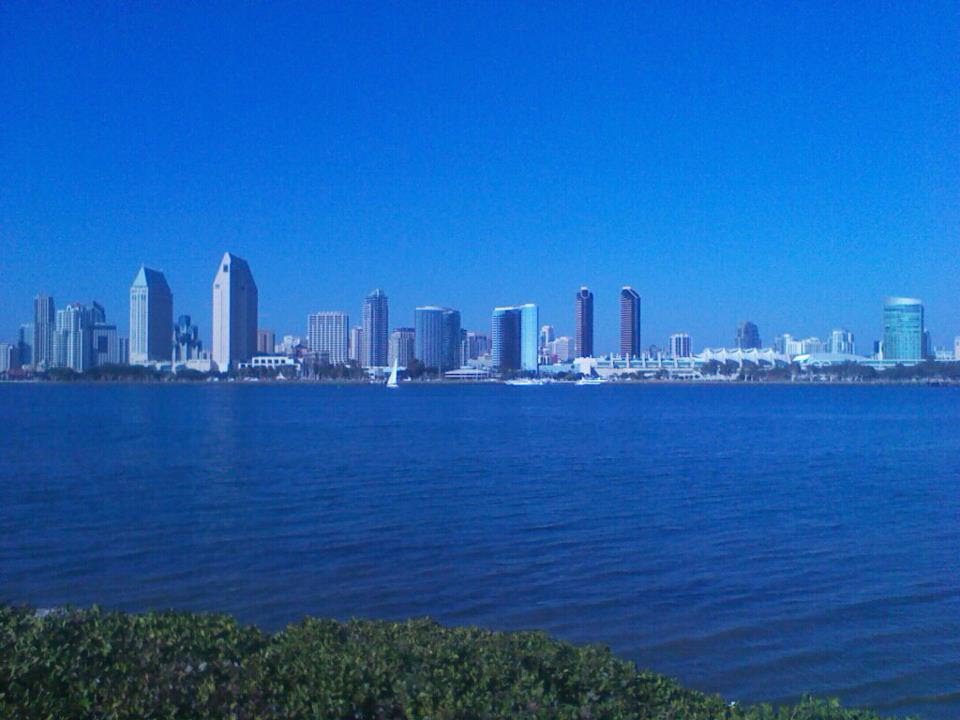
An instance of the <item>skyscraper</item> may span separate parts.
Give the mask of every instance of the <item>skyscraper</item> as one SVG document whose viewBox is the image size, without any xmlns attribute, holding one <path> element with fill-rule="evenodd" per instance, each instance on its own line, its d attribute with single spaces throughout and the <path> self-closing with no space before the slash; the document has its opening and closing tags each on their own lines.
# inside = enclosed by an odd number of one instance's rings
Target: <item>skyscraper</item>
<svg viewBox="0 0 960 720">
<path fill-rule="evenodd" d="M 415 328 L 402 327 L 394 329 L 390 336 L 388 356 L 388 364 L 392 366 L 396 362 L 399 367 L 407 367 L 412 359 L 415 357 Z"/>
<path fill-rule="evenodd" d="M 213 345 L 211 353 L 213 361 L 221 373 L 234 369 L 237 363 L 249 361 L 256 351 L 258 320 L 258 291 L 247 261 L 228 252 L 222 258 L 213 282 Z"/>
<path fill-rule="evenodd" d="M 436 306 L 422 306 L 414 309 L 415 341 L 414 357 L 426 368 L 437 370 L 441 369 L 443 350 L 443 316 L 444 308 Z"/>
<path fill-rule="evenodd" d="M 130 364 L 146 364 L 152 362 L 170 362 L 172 355 L 171 331 L 173 326 L 173 296 L 162 272 L 141 266 L 130 288 Z"/>
<path fill-rule="evenodd" d="M 18 361 L 20 365 L 33 366 L 33 356 L 34 326 L 31 324 L 22 324 L 19 329 L 17 346 L 18 352 Z"/>
<path fill-rule="evenodd" d="M 91 310 L 80 303 L 71 303 L 56 313 L 56 324 L 54 343 L 55 366 L 69 368 L 77 372 L 85 371 L 93 366 L 92 352 L 93 348 L 92 337 L 93 322 Z"/>
<path fill-rule="evenodd" d="M 623 286 L 620 292 L 620 356 L 627 358 L 639 357 L 641 353 L 641 299 L 638 293 L 630 286 Z"/>
<path fill-rule="evenodd" d="M 92 354 L 91 361 L 93 366 L 113 365 L 121 363 L 121 355 L 119 339 L 116 326 L 111 324 L 97 323 L 92 326 L 91 334 Z"/>
<path fill-rule="evenodd" d="M 560 336 L 555 339 L 552 344 L 552 353 L 558 362 L 569 362 L 575 358 L 575 340 L 567 336 Z"/>
<path fill-rule="evenodd" d="M 321 360 L 325 360 L 332 365 L 346 364 L 349 358 L 349 319 L 347 314 L 342 312 L 318 312 L 308 316 L 308 324 L 307 341 L 309 349 L 319 355 Z"/>
<path fill-rule="evenodd" d="M 19 362 L 19 358 L 16 345 L 9 343 L 0 343 L 0 374 L 6 373 L 12 369 L 14 369 Z"/>
<path fill-rule="evenodd" d="M 465 359 L 477 359 L 490 351 L 490 341 L 487 335 L 471 331 L 467 332 L 464 340 L 465 346 Z"/>
<path fill-rule="evenodd" d="M 275 352 L 276 336 L 274 331 L 267 329 L 258 329 L 257 334 L 257 354 L 272 354 Z"/>
<path fill-rule="evenodd" d="M 177 362 L 183 362 L 200 358 L 202 351 L 202 342 L 199 338 L 199 331 L 197 326 L 192 324 L 190 315 L 180 315 L 173 333 L 173 350 L 172 361 Z"/>
<path fill-rule="evenodd" d="M 0 343 L 0 373 L 8 372 L 16 367 L 19 362 L 20 357 L 17 352 L 17 346 L 12 343 Z"/>
<path fill-rule="evenodd" d="M 540 330 L 540 348 L 542 349 L 547 347 L 555 338 L 555 331 L 553 325 L 543 325 Z"/>
<path fill-rule="evenodd" d="M 493 367 L 501 371 L 521 369 L 521 311 L 515 307 L 499 307 L 494 309 L 492 317 L 491 350 Z"/>
<path fill-rule="evenodd" d="M 448 308 L 443 311 L 442 321 L 441 347 L 441 361 L 440 370 L 444 371 L 459 368 L 461 356 L 461 316 L 460 311 Z"/>
<path fill-rule="evenodd" d="M 736 337 L 736 347 L 740 349 L 760 349 L 762 345 L 757 325 L 750 321 L 742 321 L 738 327 Z"/>
<path fill-rule="evenodd" d="M 855 345 L 853 333 L 841 328 L 832 331 L 829 343 L 829 352 L 841 354 L 855 354 Z"/>
<path fill-rule="evenodd" d="M 688 358 L 692 356 L 691 337 L 685 333 L 677 333 L 670 336 L 670 353 L 673 358 Z"/>
<path fill-rule="evenodd" d="M 33 363 L 34 367 L 39 370 L 44 370 L 55 365 L 53 342 L 56 320 L 56 311 L 53 297 L 41 294 L 36 296 L 34 300 Z"/>
<path fill-rule="evenodd" d="M 586 286 L 582 286 L 576 295 L 575 308 L 575 326 L 576 354 L 580 357 L 592 357 L 594 352 L 594 317 L 593 308 L 594 298 L 593 294 Z"/>
<path fill-rule="evenodd" d="M 379 287 L 365 298 L 362 315 L 363 338 L 361 358 L 363 367 L 385 367 L 388 363 L 388 347 L 389 325 L 388 298 Z"/>
<path fill-rule="evenodd" d="M 355 326 L 350 329 L 348 355 L 350 361 L 359 364 L 361 363 L 363 350 L 363 328 L 360 326 Z"/>
<path fill-rule="evenodd" d="M 414 356 L 427 368 L 444 371 L 460 367 L 461 349 L 461 316 L 458 310 L 436 306 L 423 306 L 415 309 Z"/>
<path fill-rule="evenodd" d="M 521 368 L 525 371 L 537 372 L 539 365 L 539 313 L 537 304 L 527 303 L 519 307 L 521 318 L 520 338 L 521 352 Z"/>
<path fill-rule="evenodd" d="M 883 339 L 883 357 L 887 360 L 919 361 L 923 359 L 924 309 L 921 301 L 913 298 L 897 297 L 887 297 L 884 304 L 883 315 L 884 334 Z"/>
</svg>

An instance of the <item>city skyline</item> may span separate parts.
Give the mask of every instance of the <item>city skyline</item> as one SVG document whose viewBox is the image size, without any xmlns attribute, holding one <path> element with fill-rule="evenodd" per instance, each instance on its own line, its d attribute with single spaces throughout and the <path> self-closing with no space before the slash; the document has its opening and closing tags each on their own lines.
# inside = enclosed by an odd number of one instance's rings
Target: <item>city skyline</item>
<svg viewBox="0 0 960 720">
<path fill-rule="evenodd" d="M 530 298 L 560 334 L 572 335 L 568 296 L 582 284 L 595 290 L 597 350 L 617 348 L 617 288 L 628 283 L 642 296 L 644 345 L 687 331 L 699 346 L 728 346 L 732 326 L 749 317 L 768 338 L 785 331 L 803 338 L 846 326 L 865 344 L 880 337 L 877 300 L 889 295 L 923 298 L 935 343 L 945 346 L 958 333 L 960 180 L 958 17 L 951 5 L 931 3 L 920 7 L 611 7 L 601 13 L 575 7 L 556 13 L 530 6 L 381 8 L 378 21 L 358 8 L 247 8 L 242 13 L 127 6 L 105 11 L 110 22 L 95 22 L 77 8 L 47 12 L 23 3 L 8 8 L 0 51 L 0 178 L 0 338 L 13 340 L 37 293 L 123 308 L 131 272 L 143 263 L 163 271 L 176 299 L 175 313 L 191 315 L 207 345 L 211 340 L 207 271 L 227 246 L 256 268 L 263 326 L 303 333 L 303 319 L 318 308 L 339 309 L 359 320 L 363 295 L 380 285 L 389 291 L 396 326 L 413 324 L 412 309 L 428 303 L 459 308 L 465 327 L 485 328 L 490 308 L 513 298 Z M 256 27 L 258 43 L 240 42 Z"/>
<path fill-rule="evenodd" d="M 769 348 L 789 354 L 801 354 L 805 352 L 838 352 L 855 355 L 856 334 L 841 325 L 804 338 L 791 332 L 775 329 L 765 342 L 760 336 L 757 324 L 749 320 L 742 320 L 737 324 L 736 336 L 731 344 L 696 344 L 690 333 L 679 331 L 670 333 L 666 339 L 636 342 L 637 356 L 656 348 L 666 353 L 673 350 L 675 336 L 683 335 L 690 350 L 730 348 Z M 376 352 L 378 363 L 359 357 L 368 351 L 361 326 L 350 326 L 348 313 L 340 311 L 309 312 L 304 328 L 281 328 L 279 335 L 302 337 L 305 348 L 327 352 L 327 345 L 314 347 L 314 323 L 321 317 L 338 316 L 340 320 L 338 327 L 345 336 L 331 355 L 338 361 L 357 360 L 364 366 L 385 366 L 389 362 L 392 333 L 396 330 L 409 329 L 401 325 L 392 325 L 389 320 L 388 295 L 379 287 L 364 297 L 360 314 L 367 314 L 366 323 L 375 322 L 382 334 L 381 349 Z M 141 295 L 146 299 L 147 286 L 158 285 L 161 296 L 160 321 L 173 316 L 173 294 L 162 271 L 154 270 L 141 265 L 130 289 L 129 309 L 130 327 L 126 336 L 112 323 L 113 334 L 129 343 L 133 336 L 130 360 L 131 364 L 141 364 L 149 360 L 133 351 L 136 346 L 137 325 L 145 323 L 148 315 L 141 308 Z M 922 299 L 886 295 L 883 299 L 881 327 L 875 338 L 861 345 L 860 355 L 871 355 L 864 345 L 890 344 L 891 304 L 918 307 L 919 319 L 915 324 L 922 329 L 921 343 L 906 353 L 897 348 L 898 359 L 915 360 L 938 349 L 948 350 L 957 343 L 957 334 L 938 343 L 925 320 L 926 308 Z M 644 332 L 640 309 L 641 297 L 632 287 L 624 285 L 617 291 L 618 332 L 617 345 L 610 348 L 592 348 L 592 356 L 618 355 L 626 357 L 625 346 L 634 347 L 634 333 L 639 340 Z M 436 311 L 456 318 L 455 332 L 443 321 L 445 360 L 441 363 L 445 370 L 453 368 L 454 346 L 453 335 L 469 331 L 492 335 L 494 319 L 487 327 L 478 325 L 471 328 L 464 324 L 460 310 L 430 305 L 413 308 L 414 328 L 421 324 L 421 311 Z M 573 336 L 583 332 L 592 339 L 596 330 L 593 291 L 582 285 L 573 297 Z M 33 323 L 19 323 L 17 335 L 10 342 L 16 345 L 17 339 L 27 333 L 33 339 L 32 354 L 42 334 L 40 316 L 58 312 L 53 296 L 38 292 L 33 298 Z M 213 314 L 215 318 L 220 281 L 230 262 L 237 262 L 246 282 L 252 287 L 252 307 L 257 316 L 258 293 L 248 263 L 228 251 L 223 255 L 214 284 Z M 265 328 L 259 320 L 249 327 L 248 309 L 244 309 L 244 319 L 253 349 L 241 352 L 243 361 L 268 351 L 260 346 L 267 333 L 276 340 L 278 332 Z M 552 336 L 556 333 L 554 325 L 540 325 L 539 305 L 529 305 L 537 309 L 536 318 L 524 316 L 526 337 L 537 337 L 538 350 L 544 347 L 542 331 L 548 328 Z M 178 326 L 185 316 L 181 314 L 178 324 L 150 321 L 158 327 L 169 325 L 174 335 L 173 347 L 177 345 L 176 334 L 186 329 Z M 188 322 L 193 344 L 204 345 L 198 326 Z M 524 366 L 532 366 L 532 345 L 526 343 Z M 363 346 L 355 350 L 353 334 L 358 332 Z M 161 353 L 153 353 L 149 361 L 163 361 Z M 73 301 L 63 307 L 84 305 Z M 94 300 L 94 306 L 102 310 L 102 305 Z M 168 344 L 165 336 L 159 344 Z M 789 351 L 789 347 L 805 349 Z"/>
</svg>

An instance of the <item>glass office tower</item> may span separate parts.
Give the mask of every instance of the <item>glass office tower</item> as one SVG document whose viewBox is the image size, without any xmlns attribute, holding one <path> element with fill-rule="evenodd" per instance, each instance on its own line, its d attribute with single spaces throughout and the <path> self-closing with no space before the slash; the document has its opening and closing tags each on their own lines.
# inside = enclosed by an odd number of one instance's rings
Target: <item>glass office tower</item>
<svg viewBox="0 0 960 720">
<path fill-rule="evenodd" d="M 912 298 L 888 297 L 884 301 L 883 318 L 884 331 L 883 344 L 883 357 L 887 360 L 919 361 L 923 359 L 924 309 L 920 300 Z"/>
<path fill-rule="evenodd" d="M 521 317 L 520 339 L 521 353 L 521 368 L 525 371 L 537 372 L 539 361 L 539 320 L 538 305 L 530 303 L 519 306 Z"/>
</svg>

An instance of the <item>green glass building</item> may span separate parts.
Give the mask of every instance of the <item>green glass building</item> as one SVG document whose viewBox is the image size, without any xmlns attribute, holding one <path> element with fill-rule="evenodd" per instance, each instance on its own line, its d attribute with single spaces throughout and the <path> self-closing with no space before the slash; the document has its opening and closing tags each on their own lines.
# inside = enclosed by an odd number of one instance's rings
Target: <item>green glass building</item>
<svg viewBox="0 0 960 720">
<path fill-rule="evenodd" d="M 924 309 L 920 300 L 912 298 L 889 297 L 885 299 L 883 314 L 884 333 L 883 338 L 883 356 L 885 360 L 897 360 L 917 362 L 923 360 L 924 348 Z"/>
</svg>

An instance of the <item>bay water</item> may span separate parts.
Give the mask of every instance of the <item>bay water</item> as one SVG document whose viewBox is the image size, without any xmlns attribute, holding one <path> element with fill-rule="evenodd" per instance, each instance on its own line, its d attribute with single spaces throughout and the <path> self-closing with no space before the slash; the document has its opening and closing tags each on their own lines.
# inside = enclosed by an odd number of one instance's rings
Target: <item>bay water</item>
<svg viewBox="0 0 960 720">
<path fill-rule="evenodd" d="M 901 386 L 709 386 L 665 384 L 602 386 L 409 385 L 393 391 L 371 386 L 255 384 L 0 384 L 0 601 L 44 607 L 93 604 L 134 611 L 171 608 L 228 613 L 272 631 L 307 615 L 397 619 L 427 615 L 445 624 L 544 630 L 571 642 L 608 644 L 619 656 L 730 700 L 784 702 L 812 692 L 898 716 L 916 713 L 934 720 L 960 717 L 960 389 Z"/>
</svg>

